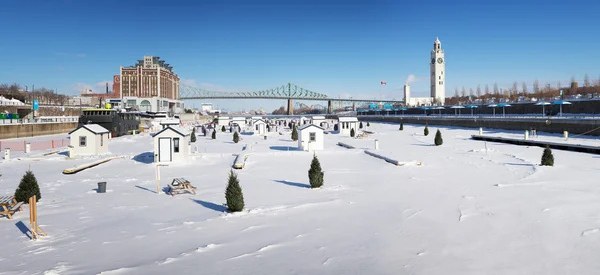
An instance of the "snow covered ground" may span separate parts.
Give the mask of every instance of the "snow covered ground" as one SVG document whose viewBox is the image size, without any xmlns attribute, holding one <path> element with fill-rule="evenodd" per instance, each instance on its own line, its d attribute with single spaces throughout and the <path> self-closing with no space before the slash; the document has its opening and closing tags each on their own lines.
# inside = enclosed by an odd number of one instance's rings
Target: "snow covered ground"
<svg viewBox="0 0 600 275">
<path fill-rule="evenodd" d="M 555 167 L 539 167 L 543 148 L 487 142 L 469 140 L 478 129 L 441 128 L 445 142 L 441 147 L 432 146 L 436 127 L 430 127 L 430 136 L 423 136 L 423 126 L 404 125 L 404 131 L 398 131 L 398 125 L 370 123 L 375 134 L 360 140 L 333 134 L 325 135 L 325 150 L 317 153 L 325 173 L 325 187 L 314 190 L 308 188 L 308 172 L 312 153 L 290 150 L 298 146 L 285 135 L 270 133 L 267 140 L 257 136 L 243 135 L 240 143 L 234 144 L 229 133 L 219 133 L 216 140 L 198 136 L 199 154 L 188 163 L 160 168 L 163 188 L 175 177 L 184 177 L 198 187 L 196 195 L 183 194 L 174 197 L 156 193 L 155 167 L 151 162 L 152 139 L 148 136 L 127 136 L 111 140 L 109 147 L 112 154 L 132 157 L 112 161 L 73 175 L 62 175 L 62 170 L 91 160 L 65 160 L 63 155 L 46 156 L 41 160 L 23 158 L 0 162 L 0 195 L 13 194 L 22 176 L 29 167 L 35 174 L 41 187 L 42 199 L 38 204 L 38 223 L 50 236 L 31 242 L 24 232 L 28 222 L 28 209 L 15 215 L 14 221 L 0 216 L 0 274 L 596 274 L 600 267 L 596 254 L 600 248 L 600 214 L 599 155 L 554 150 Z M 238 171 L 247 209 L 240 213 L 227 213 L 223 205 L 227 176 L 236 154 L 244 144 L 253 145 L 245 168 Z M 402 161 L 422 161 L 424 166 L 395 166 L 365 154 L 363 149 L 374 149 L 374 138 L 379 140 L 381 154 Z M 108 183 L 107 194 L 97 194 L 94 190 L 100 180 Z M 334 145 L 340 140 L 358 148 L 348 149 Z M 32 152 L 29 157 L 39 156 L 42 152 Z"/>
</svg>

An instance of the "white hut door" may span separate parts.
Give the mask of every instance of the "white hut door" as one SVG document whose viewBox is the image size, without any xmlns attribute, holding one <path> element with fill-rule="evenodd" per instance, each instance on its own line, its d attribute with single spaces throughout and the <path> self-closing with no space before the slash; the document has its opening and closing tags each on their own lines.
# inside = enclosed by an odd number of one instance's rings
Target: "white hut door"
<svg viewBox="0 0 600 275">
<path fill-rule="evenodd" d="M 159 162 L 170 162 L 172 161 L 171 156 L 171 139 L 169 138 L 159 138 Z"/>
</svg>

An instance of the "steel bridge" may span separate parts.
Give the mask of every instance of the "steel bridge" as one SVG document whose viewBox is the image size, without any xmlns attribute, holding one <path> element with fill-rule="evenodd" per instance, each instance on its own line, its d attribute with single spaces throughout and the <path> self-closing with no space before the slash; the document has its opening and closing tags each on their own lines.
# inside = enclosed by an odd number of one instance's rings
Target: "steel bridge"
<svg viewBox="0 0 600 275">
<path fill-rule="evenodd" d="M 371 103 L 373 102 L 395 104 L 404 104 L 404 101 L 398 100 L 357 99 L 346 99 L 330 97 L 327 95 L 308 90 L 291 83 L 286 84 L 275 88 L 265 90 L 250 92 L 228 92 L 210 91 L 190 86 L 184 84 L 180 84 L 180 100 L 205 99 L 270 99 L 287 100 L 287 110 L 289 115 L 293 115 L 293 100 L 303 100 L 328 101 L 327 113 L 333 113 L 334 102 L 345 104 L 352 104 L 354 109 L 357 103 Z"/>
</svg>

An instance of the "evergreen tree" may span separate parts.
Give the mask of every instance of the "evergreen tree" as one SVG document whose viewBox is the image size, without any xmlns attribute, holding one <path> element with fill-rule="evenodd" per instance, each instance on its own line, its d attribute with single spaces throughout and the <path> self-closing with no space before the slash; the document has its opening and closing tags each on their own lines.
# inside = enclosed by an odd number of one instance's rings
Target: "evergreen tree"
<svg viewBox="0 0 600 275">
<path fill-rule="evenodd" d="M 429 132 L 427 123 L 424 130 L 424 135 L 427 136 L 428 136 Z"/>
<path fill-rule="evenodd" d="M 224 125 L 223 125 L 221 129 L 222 132 L 226 132 L 226 129 Z"/>
<path fill-rule="evenodd" d="M 354 128 L 351 128 L 350 135 L 351 137 L 355 137 L 355 132 Z"/>
<path fill-rule="evenodd" d="M 553 166 L 554 162 L 554 158 L 551 150 L 548 144 L 547 146 L 546 144 L 546 148 L 544 149 L 541 161 L 541 165 L 544 166 Z"/>
<path fill-rule="evenodd" d="M 234 131 L 233 138 L 234 143 L 238 143 L 239 141 L 239 135 L 237 131 L 235 133 Z"/>
<path fill-rule="evenodd" d="M 443 141 L 441 133 L 438 128 L 434 140 L 435 145 L 438 146 L 442 145 L 443 143 Z"/>
<path fill-rule="evenodd" d="M 362 120 L 359 125 L 359 129 L 362 129 L 363 127 L 363 125 Z"/>
<path fill-rule="evenodd" d="M 230 127 L 230 132 L 233 133 L 234 131 L 234 127 L 232 124 Z"/>
<path fill-rule="evenodd" d="M 216 139 L 216 129 L 213 129 L 211 136 L 212 136 L 212 139 Z"/>
<path fill-rule="evenodd" d="M 370 127 L 370 123 L 368 121 L 366 126 L 369 127 Z"/>
<path fill-rule="evenodd" d="M 231 169 L 228 179 L 228 183 L 225 194 L 226 198 L 227 206 L 230 212 L 235 212 L 242 211 L 244 207 L 244 200 L 241 186 L 239 185 L 239 181 L 236 174 Z"/>
<path fill-rule="evenodd" d="M 195 127 L 194 127 L 192 132 L 191 135 L 190 140 L 192 143 L 196 142 L 196 138 Z"/>
<path fill-rule="evenodd" d="M 298 134 L 296 126 L 294 124 L 293 129 L 291 134 L 291 138 L 293 141 L 297 141 L 298 139 Z"/>
<path fill-rule="evenodd" d="M 313 188 L 318 188 L 322 186 L 324 182 L 324 172 L 322 172 L 319 160 L 318 159 L 315 154 L 312 160 L 311 165 L 311 166 L 308 172 L 309 180 L 312 189 Z"/>
<path fill-rule="evenodd" d="M 339 124 L 335 124 L 334 127 L 334 131 L 338 131 L 339 127 L 338 129 L 339 125 L 338 127 Z"/>
<path fill-rule="evenodd" d="M 38 202 L 41 198 L 40 189 L 36 179 L 32 171 L 27 171 L 21 180 L 19 185 L 15 192 L 15 199 L 20 202 L 29 203 L 29 198 L 35 195 Z"/>
<path fill-rule="evenodd" d="M 401 132 L 403 129 L 403 123 L 401 123 L 399 129 Z"/>
</svg>

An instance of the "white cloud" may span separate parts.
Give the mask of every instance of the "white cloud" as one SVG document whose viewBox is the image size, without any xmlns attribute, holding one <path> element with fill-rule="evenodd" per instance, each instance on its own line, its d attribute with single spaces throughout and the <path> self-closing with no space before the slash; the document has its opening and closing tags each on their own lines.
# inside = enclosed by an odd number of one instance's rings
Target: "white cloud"
<svg viewBox="0 0 600 275">
<path fill-rule="evenodd" d="M 108 83 L 109 91 L 112 91 L 112 87 L 113 83 L 112 81 L 100 81 L 95 84 L 81 83 L 83 82 L 76 83 L 72 85 L 70 91 L 75 94 L 81 94 L 83 90 L 92 90 L 92 93 L 106 93 L 106 83 Z"/>
<path fill-rule="evenodd" d="M 412 83 L 414 82 L 423 81 L 424 79 L 425 78 L 420 78 L 416 76 L 413 74 L 409 74 L 409 75 L 406 80 L 406 84 Z"/>
</svg>

